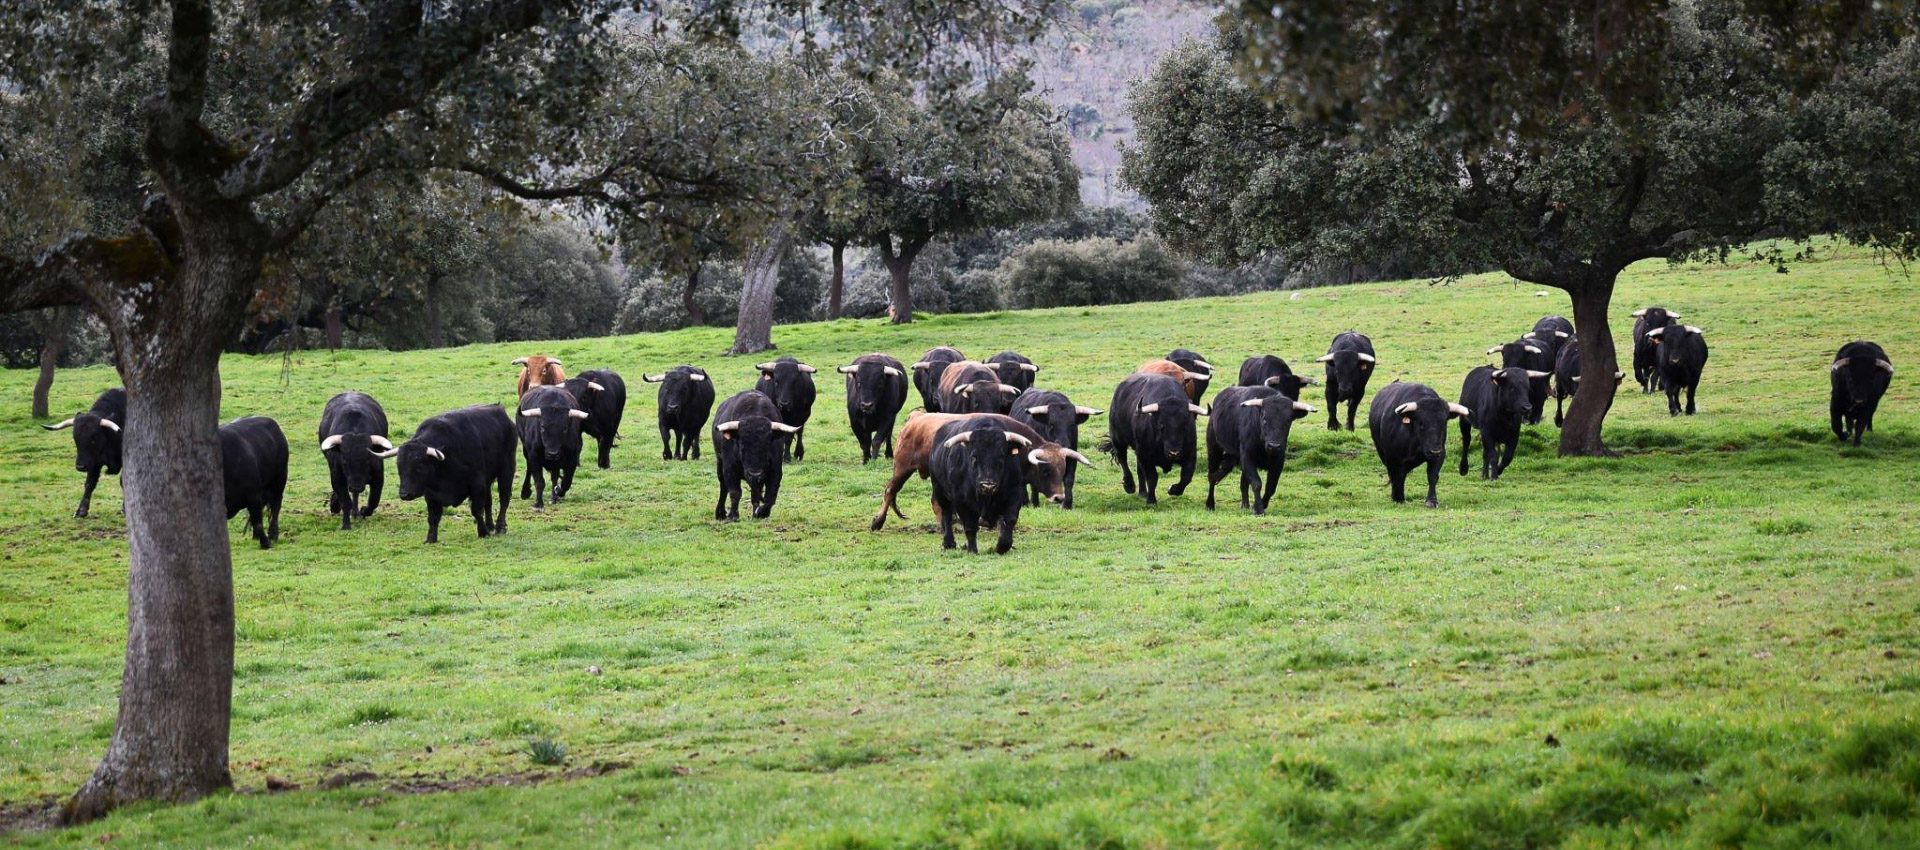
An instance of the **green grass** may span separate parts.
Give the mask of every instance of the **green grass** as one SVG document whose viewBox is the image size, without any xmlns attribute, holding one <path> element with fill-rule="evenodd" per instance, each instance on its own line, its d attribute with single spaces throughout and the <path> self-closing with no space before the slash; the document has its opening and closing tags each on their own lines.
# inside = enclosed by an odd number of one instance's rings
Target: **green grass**
<svg viewBox="0 0 1920 850">
<path fill-rule="evenodd" d="M 238 792 L 187 806 L 134 809 L 77 830 L 0 835 L 0 845 L 255 846 L 1128 847 L 1920 846 L 1920 585 L 1920 397 L 1898 376 L 1865 447 L 1841 448 L 1825 430 L 1826 365 L 1841 342 L 1865 336 L 1885 344 L 1904 375 L 1920 367 L 1920 288 L 1865 256 L 1842 252 L 1780 276 L 1765 267 L 1640 265 L 1623 279 L 1614 315 L 1658 301 L 1706 328 L 1713 351 L 1695 418 L 1668 419 L 1663 398 L 1622 392 L 1608 423 L 1620 460 L 1556 459 L 1551 424 L 1531 429 L 1503 481 L 1444 476 L 1438 510 L 1393 505 L 1365 435 L 1302 426 L 1270 516 L 1204 511 L 1199 489 L 1151 508 L 1122 493 L 1110 462 L 1081 476 L 1076 511 L 1029 511 L 1008 557 L 940 552 L 920 481 L 902 496 L 911 521 L 867 532 L 885 470 L 858 464 L 837 379 L 825 374 L 806 461 L 791 469 L 772 520 L 714 523 L 712 464 L 661 462 L 643 371 L 689 360 L 709 367 L 723 396 L 750 385 L 752 359 L 722 357 L 724 330 L 399 354 L 359 351 L 225 360 L 226 415 L 274 415 L 297 445 L 281 546 L 262 553 L 235 535 L 238 629 L 232 760 Z M 1566 302 L 1489 275 L 1439 286 L 1408 282 L 1177 303 L 945 317 L 903 328 L 856 320 L 777 329 L 781 350 L 826 367 L 875 349 L 906 358 L 942 342 L 979 355 L 1016 347 L 1042 364 L 1041 382 L 1097 407 L 1136 362 L 1186 344 L 1230 368 L 1256 350 L 1306 362 L 1348 326 L 1372 334 L 1383 375 L 1425 381 L 1451 395 L 1485 349 Z M 66 437 L 42 434 L 24 416 L 31 374 L 0 379 L 0 802 L 65 794 L 84 778 L 110 736 L 124 635 L 125 556 L 117 485 L 104 484 L 88 521 L 68 517 L 79 490 Z M 310 439 L 321 402 L 348 387 L 379 396 L 403 435 L 424 416 L 461 404 L 509 399 L 513 356 L 538 350 L 622 372 L 637 391 L 613 471 L 584 470 L 568 503 L 539 515 L 516 501 L 510 535 L 481 542 L 457 514 L 428 548 L 421 505 L 396 503 L 344 534 L 325 512 L 325 468 Z M 81 410 L 113 376 L 94 368 L 60 375 L 55 409 Z M 539 767 L 531 741 L 564 742 L 564 766 Z M 321 791 L 323 779 L 357 771 L 379 779 Z M 437 783 L 467 790 L 414 795 L 396 789 Z M 304 790 L 263 794 L 269 775 Z"/>
</svg>

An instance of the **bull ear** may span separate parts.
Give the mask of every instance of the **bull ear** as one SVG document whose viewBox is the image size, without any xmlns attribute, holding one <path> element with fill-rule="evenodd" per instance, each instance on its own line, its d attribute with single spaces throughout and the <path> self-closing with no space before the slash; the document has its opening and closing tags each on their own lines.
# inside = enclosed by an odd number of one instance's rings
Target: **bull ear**
<svg viewBox="0 0 1920 850">
<path fill-rule="evenodd" d="M 1240 403 L 1240 406 L 1256 408 L 1263 407 L 1264 398 L 1253 398 Z"/>
<path fill-rule="evenodd" d="M 606 388 L 602 385 L 596 382 L 589 381 L 587 385 L 589 389 L 598 392 L 603 392 Z"/>
<path fill-rule="evenodd" d="M 642 374 L 643 382 L 648 383 L 657 383 L 664 382 L 667 376 L 665 374 L 653 375 Z"/>
<path fill-rule="evenodd" d="M 369 443 L 379 446 L 382 450 L 392 450 L 396 447 L 386 438 L 379 435 L 369 435 Z"/>
<path fill-rule="evenodd" d="M 541 416 L 541 410 L 537 408 L 520 409 L 519 414 L 524 417 L 529 417 L 536 418 Z"/>
<path fill-rule="evenodd" d="M 1150 404 L 1144 405 L 1139 408 L 1139 412 L 1150 415 L 1156 414 L 1160 407 L 1159 403 L 1154 403 Z"/>
<path fill-rule="evenodd" d="M 425 448 L 425 453 L 430 457 L 438 461 L 445 461 L 446 457 L 443 451 L 430 446 Z"/>
<path fill-rule="evenodd" d="M 1400 405 L 1394 409 L 1394 414 L 1403 417 L 1409 416 L 1417 407 L 1417 402 L 1407 402 Z"/>
<path fill-rule="evenodd" d="M 1029 415 L 1037 417 L 1045 417 L 1048 415 L 1049 407 L 1045 405 L 1026 407 L 1026 411 Z"/>
<path fill-rule="evenodd" d="M 1450 417 L 1459 418 L 1470 416 L 1470 409 L 1462 405 L 1455 403 L 1449 403 Z"/>
<path fill-rule="evenodd" d="M 1526 370 L 1530 379 L 1540 379 L 1548 377 L 1552 374 L 1549 372 L 1533 370 Z"/>
<path fill-rule="evenodd" d="M 1630 315 L 1631 318 L 1643 318 L 1647 312 L 1645 308 L 1633 311 Z"/>
<path fill-rule="evenodd" d="M 1357 353 L 1355 357 L 1366 363 L 1373 364 L 1377 362 L 1375 356 L 1363 353 Z"/>
<path fill-rule="evenodd" d="M 511 365 L 520 366 L 525 366 L 529 358 L 523 357 L 511 360 Z"/>
<path fill-rule="evenodd" d="M 794 434 L 802 429 L 798 426 L 794 426 L 779 422 L 769 421 L 770 427 L 777 431 L 787 434 Z"/>
<path fill-rule="evenodd" d="M 731 420 L 720 423 L 715 426 L 715 431 L 724 434 L 729 434 L 738 430 L 740 424 L 740 420 Z"/>
<path fill-rule="evenodd" d="M 1188 407 L 1191 413 L 1197 416 L 1206 416 L 1210 415 L 1210 410 L 1197 404 L 1189 403 Z"/>
<path fill-rule="evenodd" d="M 691 372 L 686 376 L 689 380 L 697 382 L 703 382 L 709 379 L 706 374 L 698 372 Z"/>
<path fill-rule="evenodd" d="M 50 431 L 55 431 L 67 429 L 72 427 L 75 421 L 72 417 L 63 421 L 52 424 L 42 424 L 43 429 Z"/>
<path fill-rule="evenodd" d="M 951 448 L 963 444 L 969 444 L 972 436 L 972 431 L 963 431 L 943 441 L 943 447 Z"/>
<path fill-rule="evenodd" d="M 336 449 L 344 439 L 344 435 L 336 434 L 328 437 L 321 442 L 319 447 L 322 452 L 329 451 Z"/>
<path fill-rule="evenodd" d="M 1088 417 L 1102 415 L 1104 411 L 1098 409 L 1085 406 L 1076 406 L 1076 415 L 1080 417 Z"/>
<path fill-rule="evenodd" d="M 578 420 L 583 420 L 589 418 L 590 415 L 588 411 L 576 409 L 568 410 L 568 417 Z"/>
<path fill-rule="evenodd" d="M 843 374 L 851 375 L 856 373 L 858 370 L 858 365 L 848 365 L 846 366 L 838 367 L 837 371 Z"/>
<path fill-rule="evenodd" d="M 1334 357 L 1333 353 L 1330 352 L 1315 359 L 1315 362 L 1325 363 L 1326 362 L 1330 362 Z"/>
</svg>

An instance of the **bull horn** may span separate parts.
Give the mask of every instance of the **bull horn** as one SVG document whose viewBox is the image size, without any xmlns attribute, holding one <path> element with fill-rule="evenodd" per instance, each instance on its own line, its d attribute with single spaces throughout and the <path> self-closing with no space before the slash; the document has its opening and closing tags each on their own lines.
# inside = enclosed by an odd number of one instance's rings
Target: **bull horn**
<svg viewBox="0 0 1920 850">
<path fill-rule="evenodd" d="M 1837 371 L 1848 366 L 1851 360 L 1850 356 L 1836 359 L 1830 366 L 1830 371 Z"/>
<path fill-rule="evenodd" d="M 1630 315 L 1631 318 L 1643 318 L 1647 312 L 1646 308 L 1633 311 Z"/>
<path fill-rule="evenodd" d="M 1045 456 L 1045 450 L 1037 450 L 1028 453 L 1027 458 L 1028 462 L 1035 466 L 1043 465 L 1047 462 Z"/>
<path fill-rule="evenodd" d="M 1406 416 L 1413 412 L 1417 407 L 1417 402 L 1408 402 L 1400 405 L 1394 409 L 1394 414 L 1400 416 Z"/>
<path fill-rule="evenodd" d="M 1543 353 L 1543 350 L 1537 347 L 1529 345 L 1524 348 L 1528 353 L 1535 354 L 1539 354 Z"/>
<path fill-rule="evenodd" d="M 970 397 L 973 387 L 970 383 L 957 388 L 956 392 L 962 396 Z"/>
<path fill-rule="evenodd" d="M 1070 458 L 1084 466 L 1090 467 L 1094 465 L 1090 459 L 1075 450 L 1062 448 L 1063 455 Z"/>
<path fill-rule="evenodd" d="M 376 458 L 387 459 L 396 456 L 399 452 L 398 448 L 390 448 L 384 451 L 375 451 L 371 452 Z"/>
<path fill-rule="evenodd" d="M 1040 405 L 1026 408 L 1026 412 L 1030 415 L 1035 416 L 1044 416 L 1048 414 L 1049 408 L 1047 405 Z"/>
<path fill-rule="evenodd" d="M 520 358 L 517 358 L 511 361 L 511 365 L 521 366 L 525 366 L 529 359 L 525 357 Z"/>
<path fill-rule="evenodd" d="M 667 374 L 651 375 L 643 374 L 643 382 L 648 383 L 658 383 L 663 382 L 667 379 Z"/>
<path fill-rule="evenodd" d="M 838 371 L 843 374 L 851 375 L 856 373 L 858 370 L 858 365 L 848 365 L 846 366 L 838 367 Z"/>
<path fill-rule="evenodd" d="M 1319 382 L 1315 378 L 1308 376 L 1300 376 L 1300 381 L 1303 386 L 1318 386 Z"/>
<path fill-rule="evenodd" d="M 1688 325 L 1686 328 L 1689 332 L 1696 334 L 1704 334 L 1704 331 L 1700 327 Z"/>
<path fill-rule="evenodd" d="M 573 419 L 582 420 L 589 418 L 590 415 L 588 411 L 576 409 L 572 409 L 568 411 L 568 416 Z"/>
<path fill-rule="evenodd" d="M 1646 332 L 1645 336 L 1651 339 L 1660 339 L 1664 332 L 1665 327 L 1652 329 Z"/>
<path fill-rule="evenodd" d="M 1036 373 L 1039 368 L 1037 365 L 1030 363 L 1019 363 L 1019 368 L 1024 371 L 1031 373 Z"/>
<path fill-rule="evenodd" d="M 919 361 L 912 364 L 910 368 L 917 370 L 923 370 L 930 367 L 930 361 Z"/>
<path fill-rule="evenodd" d="M 1281 379 L 1281 376 L 1274 376 L 1268 378 L 1263 381 L 1264 385 L 1273 388 L 1277 388 Z"/>
<path fill-rule="evenodd" d="M 1157 413 L 1159 407 L 1159 403 L 1151 403 L 1153 404 L 1144 405 L 1139 408 L 1139 412 L 1151 415 Z"/>
<path fill-rule="evenodd" d="M 446 456 L 443 451 L 430 446 L 425 449 L 426 454 L 436 460 L 445 462 Z"/>
<path fill-rule="evenodd" d="M 770 372 L 775 368 L 775 364 L 772 362 L 765 362 L 756 364 L 756 370 L 763 372 Z"/>
<path fill-rule="evenodd" d="M 1884 370 L 1890 374 L 1894 374 L 1894 368 L 1889 361 L 1882 359 L 1877 359 L 1875 362 L 1876 367 Z"/>
<path fill-rule="evenodd" d="M 396 448 L 387 438 L 379 435 L 369 435 L 369 442 L 380 447 L 384 450 L 392 450 Z"/>
<path fill-rule="evenodd" d="M 1196 365 L 1206 369 L 1210 373 L 1215 370 L 1216 367 L 1206 361 L 1195 358 L 1192 362 Z"/>
<path fill-rule="evenodd" d="M 1501 351 L 1502 346 L 1494 346 L 1487 349 L 1486 354 L 1491 355 L 1498 353 Z"/>
<path fill-rule="evenodd" d="M 101 418 L 100 425 L 105 428 L 116 433 L 121 433 L 121 426 L 112 420 L 107 418 Z"/>
<path fill-rule="evenodd" d="M 1102 410 L 1085 406 L 1076 406 L 1075 410 L 1077 415 L 1090 417 L 1104 414 Z"/>
<path fill-rule="evenodd" d="M 817 372 L 817 368 L 808 364 L 802 363 L 797 363 L 796 366 L 802 373 L 812 374 Z"/>
<path fill-rule="evenodd" d="M 527 409 L 523 409 L 519 411 L 520 415 L 524 417 L 531 417 L 536 418 L 541 416 L 541 410 L 538 408 L 531 408 Z"/>
<path fill-rule="evenodd" d="M 1315 362 L 1319 362 L 1323 363 L 1332 361 L 1334 355 L 1330 352 L 1317 358 Z"/>
<path fill-rule="evenodd" d="M 897 377 L 902 376 L 903 372 L 899 369 L 891 366 L 884 366 L 883 371 L 886 375 Z"/>
<path fill-rule="evenodd" d="M 1550 372 L 1531 370 L 1526 370 L 1528 377 L 1532 379 L 1540 379 L 1550 377 L 1552 373 Z"/>
<path fill-rule="evenodd" d="M 548 359 L 548 363 L 553 366 L 564 366 L 564 362 L 559 359 L 550 357 Z"/>
<path fill-rule="evenodd" d="M 1211 375 L 1183 370 L 1183 376 L 1188 380 L 1192 381 L 1207 380 L 1211 380 Z"/>
<path fill-rule="evenodd" d="M 1470 409 L 1462 405 L 1455 403 L 1449 403 L 1448 407 L 1452 416 L 1461 417 L 1466 417 L 1470 415 Z"/>
<path fill-rule="evenodd" d="M 1240 403 L 1240 406 L 1245 407 L 1263 407 L 1264 398 L 1253 398 Z"/>
<path fill-rule="evenodd" d="M 72 427 L 75 421 L 72 417 L 58 423 L 42 425 L 43 429 L 51 431 L 64 430 Z"/>
<path fill-rule="evenodd" d="M 344 435 L 334 434 L 321 441 L 319 448 L 323 452 L 332 450 L 338 447 L 344 439 Z"/>
<path fill-rule="evenodd" d="M 972 431 L 964 431 L 951 437 L 943 442 L 943 447 L 950 448 L 960 445 L 970 443 Z"/>
<path fill-rule="evenodd" d="M 1308 413 L 1313 413 L 1317 409 L 1311 405 L 1298 401 L 1293 401 L 1293 410 Z"/>
<path fill-rule="evenodd" d="M 1022 391 L 1019 387 L 1007 384 L 999 384 L 998 386 L 1000 391 L 1007 394 L 1016 395 L 1020 394 Z"/>
<path fill-rule="evenodd" d="M 587 385 L 590 390 L 598 392 L 603 392 L 606 388 L 602 385 L 596 382 L 589 381 Z"/>
<path fill-rule="evenodd" d="M 794 426 L 779 422 L 770 421 L 769 424 L 772 429 L 788 434 L 794 434 L 802 429 L 798 426 Z"/>
<path fill-rule="evenodd" d="M 727 433 L 737 431 L 740 425 L 740 420 L 731 420 L 717 424 L 715 427 L 716 432 L 723 433 Z"/>
<path fill-rule="evenodd" d="M 1003 430 L 1003 435 L 1005 439 L 1017 443 L 1023 447 L 1031 447 L 1033 444 L 1032 440 L 1016 432 Z"/>
<path fill-rule="evenodd" d="M 1616 370 L 1615 374 L 1616 382 L 1618 382 L 1625 377 L 1625 372 Z"/>
<path fill-rule="evenodd" d="M 1556 330 L 1555 335 L 1559 338 L 1565 339 L 1571 336 L 1568 332 Z"/>
<path fill-rule="evenodd" d="M 692 372 L 687 375 L 688 380 L 699 382 L 705 382 L 709 377 L 703 373 L 696 372 Z"/>
<path fill-rule="evenodd" d="M 1205 416 L 1209 415 L 1209 409 L 1190 402 L 1188 406 L 1191 413 L 1198 416 Z"/>
<path fill-rule="evenodd" d="M 1570 379 L 1573 382 L 1578 382 L 1581 380 L 1581 376 L 1571 376 Z"/>
<path fill-rule="evenodd" d="M 1530 331 L 1522 336 L 1523 339 L 1537 339 L 1536 333 Z"/>
<path fill-rule="evenodd" d="M 1377 363 L 1375 356 L 1364 353 L 1356 353 L 1357 357 L 1364 362 L 1371 363 Z"/>
<path fill-rule="evenodd" d="M 1672 311 L 1668 311 L 1669 318 L 1673 319 L 1677 319 L 1682 318 L 1681 314 Z"/>
</svg>

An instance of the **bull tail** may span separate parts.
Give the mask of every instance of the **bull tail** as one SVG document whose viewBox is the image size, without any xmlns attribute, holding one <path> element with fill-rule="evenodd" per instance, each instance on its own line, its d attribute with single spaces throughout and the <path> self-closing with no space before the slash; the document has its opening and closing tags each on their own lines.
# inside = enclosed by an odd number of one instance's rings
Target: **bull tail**
<svg viewBox="0 0 1920 850">
<path fill-rule="evenodd" d="M 1101 437 L 1096 445 L 1097 451 L 1104 453 L 1113 458 L 1116 463 L 1122 462 L 1122 458 L 1110 434 Z"/>
</svg>

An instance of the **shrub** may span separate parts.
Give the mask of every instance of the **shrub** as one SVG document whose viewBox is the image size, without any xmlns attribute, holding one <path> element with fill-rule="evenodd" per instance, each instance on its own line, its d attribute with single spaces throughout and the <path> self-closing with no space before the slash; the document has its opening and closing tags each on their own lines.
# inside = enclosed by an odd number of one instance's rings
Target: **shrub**
<svg viewBox="0 0 1920 850">
<path fill-rule="evenodd" d="M 562 764 L 566 761 L 567 751 L 564 745 L 550 738 L 539 737 L 530 739 L 527 744 L 527 752 L 531 761 L 536 765 L 553 766 Z"/>
<path fill-rule="evenodd" d="M 1149 236 L 1125 243 L 1103 237 L 1075 241 L 1041 240 L 1017 250 L 1000 268 L 999 276 L 1006 305 L 1019 308 L 1101 305 L 1179 298 L 1184 267 L 1156 238 Z"/>
</svg>

